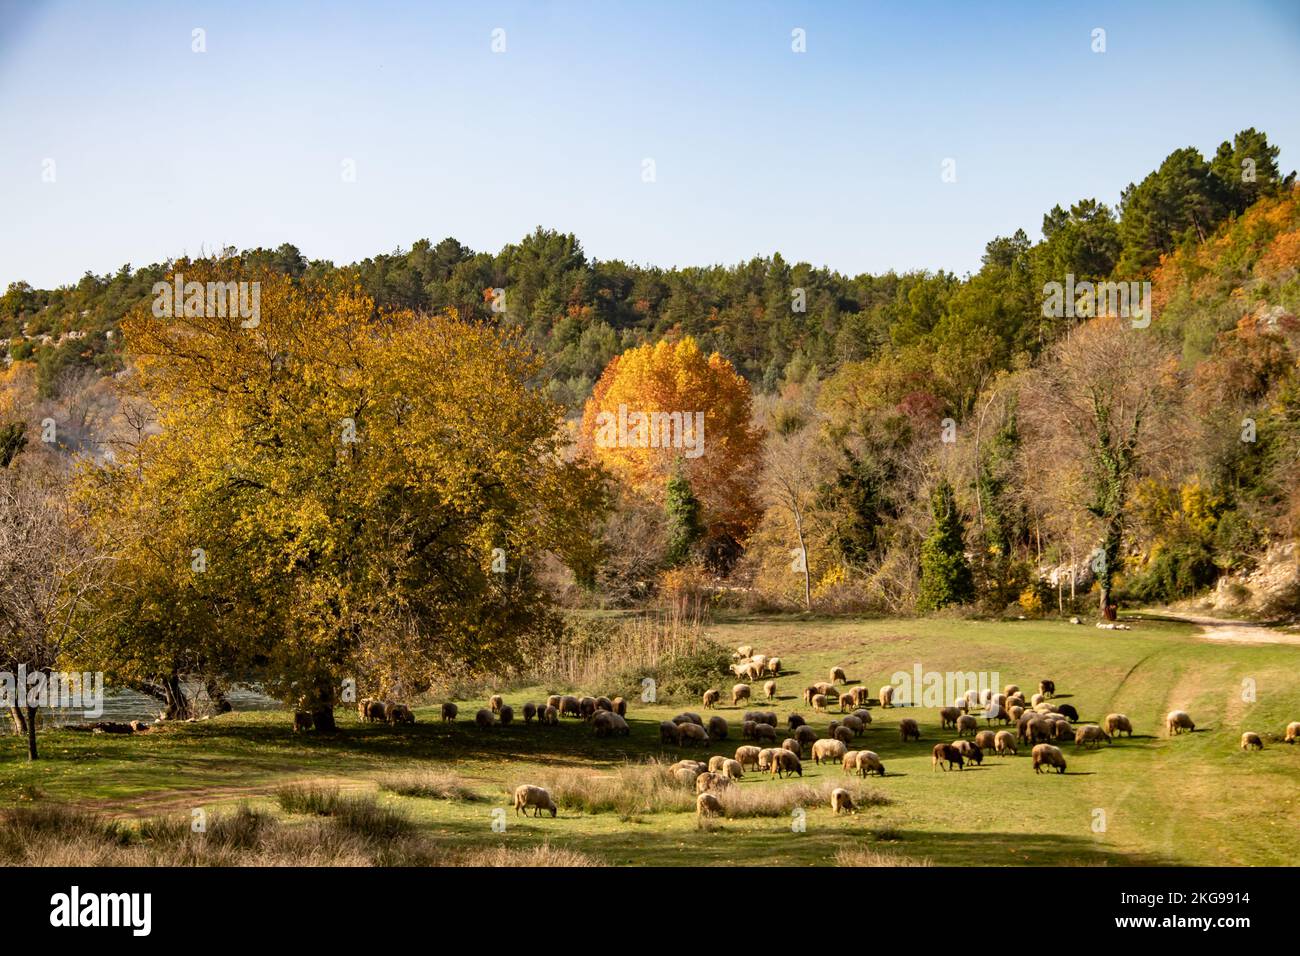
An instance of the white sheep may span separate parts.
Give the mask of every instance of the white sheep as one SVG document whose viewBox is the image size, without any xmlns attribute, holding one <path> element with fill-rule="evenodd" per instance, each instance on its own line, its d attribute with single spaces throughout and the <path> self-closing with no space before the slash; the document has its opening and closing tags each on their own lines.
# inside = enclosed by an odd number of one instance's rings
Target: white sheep
<svg viewBox="0 0 1300 956">
<path fill-rule="evenodd" d="M 838 814 L 842 812 L 854 812 L 854 807 L 853 802 L 849 791 L 843 788 L 836 788 L 832 791 L 831 798 L 831 806 L 834 813 Z"/>
<path fill-rule="evenodd" d="M 533 816 L 540 816 L 542 810 L 548 810 L 553 818 L 557 815 L 558 808 L 548 791 L 544 788 L 531 785 L 521 785 L 514 791 L 514 803 L 517 815 L 522 812 L 527 815 L 526 811 L 531 807 L 534 811 Z"/>
<path fill-rule="evenodd" d="M 1166 726 L 1168 735 L 1173 736 L 1185 731 L 1193 732 L 1196 726 L 1186 711 L 1178 710 L 1169 712 L 1166 718 Z"/>
</svg>

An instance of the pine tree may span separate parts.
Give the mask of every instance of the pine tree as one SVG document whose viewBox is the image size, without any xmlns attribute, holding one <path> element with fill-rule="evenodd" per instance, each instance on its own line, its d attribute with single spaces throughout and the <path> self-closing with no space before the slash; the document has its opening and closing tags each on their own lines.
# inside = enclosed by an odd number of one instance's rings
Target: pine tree
<svg viewBox="0 0 1300 956">
<path fill-rule="evenodd" d="M 950 605 L 968 603 L 974 598 L 973 576 L 964 554 L 962 523 L 957 510 L 952 487 L 947 481 L 941 481 L 931 494 L 932 529 L 922 546 L 921 563 L 921 576 L 917 606 L 920 611 L 936 610 Z"/>
<path fill-rule="evenodd" d="M 689 481 L 679 468 L 668 480 L 665 505 L 669 526 L 669 537 L 665 563 L 671 567 L 681 566 L 690 559 L 693 548 L 704 535 L 705 529 L 701 515 L 701 505 L 691 488 Z"/>
</svg>

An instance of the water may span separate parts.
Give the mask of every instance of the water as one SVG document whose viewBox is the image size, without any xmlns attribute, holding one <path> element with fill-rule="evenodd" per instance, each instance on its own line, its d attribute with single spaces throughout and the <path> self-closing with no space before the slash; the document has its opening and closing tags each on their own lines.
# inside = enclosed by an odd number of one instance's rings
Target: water
<svg viewBox="0 0 1300 956">
<path fill-rule="evenodd" d="M 88 717 L 80 710 L 42 708 L 40 720 L 42 726 L 59 726 L 67 724 L 78 724 L 96 720 L 127 722 L 133 720 L 156 721 L 163 705 L 158 700 L 132 690 L 123 688 L 105 688 L 102 714 L 97 717 Z M 234 711 L 262 711 L 283 709 L 281 702 L 265 695 L 257 685 L 233 687 L 227 691 L 227 698 Z M 202 689 L 199 685 L 187 685 L 186 690 L 198 709 L 199 714 L 206 712 L 207 697 L 202 693 L 196 701 L 194 695 Z M 12 733 L 12 721 L 6 720 L 0 723 Z"/>
</svg>

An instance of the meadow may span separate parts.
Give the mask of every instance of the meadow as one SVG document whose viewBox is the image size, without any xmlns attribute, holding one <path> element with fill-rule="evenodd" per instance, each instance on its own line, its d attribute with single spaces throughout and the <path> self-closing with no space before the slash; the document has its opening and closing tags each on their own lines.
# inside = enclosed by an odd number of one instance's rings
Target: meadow
<svg viewBox="0 0 1300 956">
<path fill-rule="evenodd" d="M 649 865 L 1293 865 L 1300 840 L 1300 747 L 1281 743 L 1285 725 L 1300 718 L 1300 645 L 1208 643 L 1191 624 L 1139 618 L 1130 631 L 1109 631 L 1061 622 L 819 618 L 765 615 L 728 617 L 708 626 L 708 635 L 730 647 L 746 644 L 784 661 L 775 703 L 729 706 L 730 675 L 719 676 L 731 736 L 702 749 L 661 746 L 657 724 L 686 709 L 709 716 L 696 701 L 629 702 L 630 737 L 598 739 L 583 721 L 476 728 L 472 716 L 484 699 L 460 701 L 460 720 L 443 724 L 436 704 L 417 708 L 415 725 L 364 724 L 342 707 L 338 735 L 293 734 L 285 712 L 236 713 L 124 737 L 63 730 L 43 732 L 43 760 L 28 764 L 19 737 L 0 738 L 0 858 L 7 862 L 514 863 Z M 872 707 L 873 722 L 852 747 L 877 751 L 888 772 L 865 781 L 805 757 L 802 779 L 780 780 L 748 771 L 738 785 L 740 815 L 699 823 L 690 791 L 670 785 L 665 767 L 681 757 L 735 753 L 743 709 L 776 709 L 781 722 L 797 711 L 821 732 L 838 711 L 813 715 L 800 699 L 802 690 L 838 666 L 872 691 L 918 664 L 926 671 L 987 671 L 1030 692 L 1046 677 L 1086 723 L 1118 711 L 1132 718 L 1135 733 L 1092 751 L 1064 743 L 1068 772 L 1035 775 L 1025 744 L 1017 756 L 994 756 L 957 773 L 932 769 L 930 747 L 956 735 L 941 729 L 936 707 Z M 509 794 L 521 782 L 548 786 L 560 804 L 557 818 L 515 816 Z M 607 692 L 605 687 L 518 687 L 501 690 L 516 712 L 550 692 Z M 852 788 L 861 806 L 854 814 L 834 815 L 825 796 L 833 785 Z M 1196 720 L 1196 732 L 1167 738 L 1162 717 L 1178 707 Z M 903 744 L 896 729 L 904 716 L 919 720 L 922 740 Z M 1238 740 L 1247 729 L 1264 737 L 1263 751 L 1242 752 Z M 196 808 L 207 814 L 207 833 L 190 832 Z"/>
</svg>

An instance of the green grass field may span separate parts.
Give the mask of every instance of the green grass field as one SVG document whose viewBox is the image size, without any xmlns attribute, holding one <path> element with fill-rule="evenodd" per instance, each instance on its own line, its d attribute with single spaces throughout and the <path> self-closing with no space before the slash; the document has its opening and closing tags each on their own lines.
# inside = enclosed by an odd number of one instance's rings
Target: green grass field
<svg viewBox="0 0 1300 956">
<path fill-rule="evenodd" d="M 687 709 L 703 713 L 697 701 L 631 705 L 629 738 L 596 739 L 586 723 L 566 719 L 557 727 L 515 725 L 480 731 L 471 718 L 483 701 L 462 701 L 460 721 L 443 725 L 433 707 L 419 709 L 414 727 L 364 725 L 340 709 L 342 733 L 325 737 L 292 734 L 286 713 L 247 713 L 169 726 L 133 738 L 62 731 L 42 734 L 44 760 L 28 765 L 19 737 L 0 738 L 0 788 L 5 803 L 68 804 L 126 819 L 187 814 L 197 806 L 220 812 L 241 803 L 282 816 L 274 792 L 289 782 L 313 782 L 376 794 L 380 806 L 400 809 L 427 839 L 450 848 L 533 847 L 545 842 L 613 864 L 680 865 L 788 864 L 834 865 L 838 850 L 865 850 L 871 860 L 944 865 L 1292 865 L 1300 845 L 1300 748 L 1280 742 L 1287 722 L 1300 719 L 1300 645 L 1220 645 L 1200 640 L 1193 625 L 1141 620 L 1128 632 L 1028 621 L 802 619 L 772 617 L 732 618 L 707 629 L 730 647 L 746 643 L 785 662 L 775 708 L 781 720 L 798 711 L 821 731 L 835 714 L 812 716 L 799 696 L 837 664 L 875 693 L 897 671 L 991 671 L 1031 693 L 1043 677 L 1056 681 L 1058 702 L 1076 706 L 1082 722 L 1098 722 L 1110 711 L 1126 713 L 1136 734 L 1091 751 L 1064 744 L 1067 774 L 1034 775 L 1025 745 L 1017 757 L 986 756 L 982 766 L 948 774 L 931 770 L 930 748 L 956 734 L 941 730 L 936 709 L 872 707 L 874 721 L 854 747 L 879 752 L 889 772 L 866 783 L 883 802 L 837 818 L 827 806 L 807 806 L 804 832 L 793 832 L 790 814 L 721 820 L 704 828 L 685 810 L 587 812 L 562 804 L 558 818 L 515 818 L 508 795 L 515 785 L 571 772 L 611 778 L 625 761 L 735 752 L 741 708 L 722 707 L 716 712 L 734 720 L 730 737 L 702 751 L 660 747 L 657 722 Z M 376 785 L 385 776 L 413 771 L 447 771 L 472 792 L 473 799 L 396 795 Z M 1190 711 L 1198 731 L 1169 740 L 1161 719 L 1173 707 Z M 804 759 L 804 783 L 847 782 L 844 771 Z M 896 723 L 909 715 L 921 723 L 922 741 L 900 744 Z M 518 713 L 523 702 L 545 698 L 545 688 L 523 688 L 504 694 Z M 795 784 L 747 772 L 741 788 L 782 788 Z M 1265 739 L 1263 752 L 1243 753 L 1237 743 L 1247 729 Z M 506 808 L 504 833 L 492 829 L 495 808 Z"/>
</svg>

